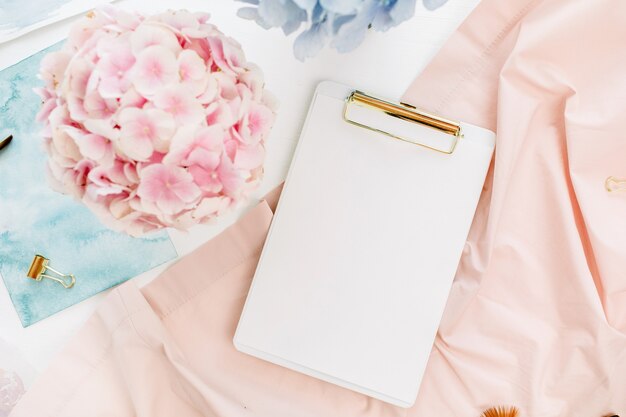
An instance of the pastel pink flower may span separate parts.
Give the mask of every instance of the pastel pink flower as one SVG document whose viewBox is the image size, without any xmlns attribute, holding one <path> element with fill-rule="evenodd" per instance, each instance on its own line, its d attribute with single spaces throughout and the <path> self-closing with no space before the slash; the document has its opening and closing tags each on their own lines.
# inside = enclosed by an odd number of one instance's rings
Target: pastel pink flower
<svg viewBox="0 0 626 417">
<path fill-rule="evenodd" d="M 212 50 L 215 64 L 223 71 L 236 74 L 243 73 L 245 70 L 244 66 L 245 60 L 241 47 L 237 42 L 230 38 L 222 36 L 212 36 L 207 39 Z"/>
<path fill-rule="evenodd" d="M 95 66 L 86 59 L 82 57 L 77 57 L 73 59 L 71 64 L 68 69 L 67 73 L 66 82 L 64 82 L 64 90 L 71 93 L 79 98 L 84 98 L 89 80 Z"/>
<path fill-rule="evenodd" d="M 238 168 L 244 170 L 252 170 L 262 166 L 265 158 L 265 147 L 260 143 L 248 145 L 239 144 L 235 149 L 234 158 L 234 165 Z"/>
<path fill-rule="evenodd" d="M 132 53 L 129 44 L 122 42 L 115 42 L 107 47 L 111 49 L 100 59 L 96 67 L 100 78 L 98 89 L 100 95 L 104 98 L 117 98 L 122 97 L 132 84 L 130 74 L 130 70 L 134 65 L 136 61 L 135 57 Z"/>
<path fill-rule="evenodd" d="M 256 101 L 262 101 L 264 97 L 264 79 L 262 71 L 258 67 L 254 66 L 250 66 L 246 72 L 240 76 L 241 83 L 246 86 L 248 91 L 252 92 L 252 98 Z"/>
<path fill-rule="evenodd" d="M 195 14 L 185 10 L 177 10 L 175 11 L 171 11 L 155 16 L 162 22 L 177 31 L 182 31 L 185 29 L 197 29 L 200 25 L 202 23 L 200 19 L 201 17 L 205 22 L 208 18 L 208 14 Z"/>
<path fill-rule="evenodd" d="M 119 101 L 119 105 L 122 107 L 133 107 L 142 108 L 146 104 L 148 100 L 137 92 L 134 88 L 130 88 Z"/>
<path fill-rule="evenodd" d="M 73 138 L 81 154 L 88 159 L 108 165 L 113 163 L 114 156 L 112 144 L 110 140 L 100 135 L 94 134 L 90 132 L 76 128 L 71 127 L 67 127 L 66 130 L 69 136 Z"/>
<path fill-rule="evenodd" d="M 167 164 L 175 164 L 186 168 L 203 192 L 215 195 L 222 191 L 229 193 L 236 189 L 241 180 L 241 175 L 234 167 L 224 152 L 225 131 L 219 126 L 215 125 L 198 129 L 186 127 L 179 130 L 173 139 L 170 151 L 162 161 Z"/>
<path fill-rule="evenodd" d="M 146 97 L 154 95 L 162 87 L 176 82 L 178 78 L 178 66 L 175 54 L 170 50 L 162 46 L 156 45 L 154 46 L 149 46 L 138 54 L 132 76 L 134 85 L 137 91 Z"/>
<path fill-rule="evenodd" d="M 96 198 L 98 196 L 105 196 L 115 194 L 120 194 L 127 190 L 125 187 L 113 181 L 110 175 L 111 168 L 107 168 L 100 166 L 92 169 L 88 175 L 89 183 L 87 186 L 87 192 L 92 198 Z"/>
<path fill-rule="evenodd" d="M 141 161 L 148 160 L 154 151 L 166 152 L 169 146 L 168 142 L 175 132 L 175 124 L 173 118 L 165 112 L 158 109 L 140 109 L 131 107 L 123 109 L 119 116 L 120 131 L 119 146 L 120 150 L 129 157 Z"/>
<path fill-rule="evenodd" d="M 65 71 L 71 59 L 71 55 L 64 51 L 57 51 L 49 54 L 44 57 L 41 62 L 41 66 L 40 75 L 41 79 L 45 81 L 47 86 L 54 88 L 58 87 L 63 80 Z"/>
<path fill-rule="evenodd" d="M 98 10 L 108 18 L 108 20 L 103 27 L 108 30 L 117 33 L 122 33 L 135 30 L 144 19 L 143 17 L 131 12 L 120 9 L 104 3 Z"/>
<path fill-rule="evenodd" d="M 194 180 L 202 190 L 213 195 L 221 193 L 235 196 L 243 181 L 241 174 L 234 166 L 231 160 L 224 154 L 222 154 L 216 165 L 206 164 L 204 166 L 198 165 L 193 165 L 188 168 Z"/>
<path fill-rule="evenodd" d="M 112 19 L 102 10 L 97 13 L 90 14 L 77 21 L 70 29 L 68 40 L 65 46 L 64 50 L 68 50 L 76 52 L 90 42 L 94 37 L 98 37 L 97 33 L 101 31 L 104 26 L 111 23 Z"/>
<path fill-rule="evenodd" d="M 172 140 L 170 151 L 163 160 L 164 163 L 171 164 L 176 164 L 185 167 L 189 167 L 195 165 L 208 169 L 214 169 L 219 163 L 224 146 L 225 131 L 219 126 L 213 126 L 197 128 L 188 126 L 181 128 L 176 134 Z"/>
<path fill-rule="evenodd" d="M 208 82 L 207 69 L 204 61 L 195 51 L 189 50 L 183 50 L 178 57 L 178 71 L 181 85 L 188 89 L 195 98 L 205 92 Z"/>
<path fill-rule="evenodd" d="M 173 116 L 177 123 L 181 125 L 192 124 L 196 125 L 201 123 L 205 116 L 203 107 L 199 101 L 185 88 L 180 85 L 161 89 L 155 96 L 153 101 L 155 106 Z"/>
<path fill-rule="evenodd" d="M 61 157 L 74 161 L 78 162 L 83 158 L 77 145 L 74 139 L 68 134 L 67 130 L 64 126 L 63 128 L 58 128 L 53 130 L 52 137 L 52 143 L 55 149 Z"/>
<path fill-rule="evenodd" d="M 233 130 L 234 136 L 242 142 L 248 145 L 252 145 L 260 142 L 262 138 L 269 130 L 273 124 L 274 116 L 272 111 L 264 105 L 254 102 L 248 102 L 246 111 L 242 112 L 241 118 L 234 128 Z"/>
<path fill-rule="evenodd" d="M 233 106 L 233 103 L 222 100 L 216 100 L 208 105 L 206 109 L 206 122 L 210 125 L 214 124 L 221 125 L 223 128 L 228 129 L 235 125 L 239 119 L 237 118 L 238 112 L 238 106 Z"/>
<path fill-rule="evenodd" d="M 57 107 L 58 103 L 56 93 L 52 90 L 44 88 L 35 88 L 34 91 L 42 100 L 42 106 L 38 113 L 36 117 L 36 122 L 42 122 L 47 120 L 51 112 Z"/>
<path fill-rule="evenodd" d="M 86 186 L 88 183 L 88 176 L 95 165 L 93 161 L 83 160 L 76 164 L 70 169 L 63 170 L 59 177 L 63 188 L 63 192 L 78 198 L 82 197 L 86 190 Z"/>
<path fill-rule="evenodd" d="M 133 53 L 137 55 L 141 53 L 151 46 L 160 46 L 168 50 L 174 54 L 180 52 L 182 48 L 175 34 L 158 22 L 151 21 L 147 21 L 138 26 L 130 35 L 130 45 Z"/>
<path fill-rule="evenodd" d="M 116 113 L 119 108 L 119 104 L 116 99 L 105 98 L 96 92 L 91 92 L 86 95 L 82 104 L 87 118 L 98 119 L 102 119 L 111 117 Z"/>
<path fill-rule="evenodd" d="M 154 203 L 165 215 L 172 215 L 177 213 L 188 207 L 192 207 L 201 194 L 200 190 L 195 183 L 191 174 L 181 167 L 169 166 L 162 164 L 153 164 L 143 169 L 140 173 L 140 183 L 136 193 L 142 200 L 150 203 Z"/>
<path fill-rule="evenodd" d="M 108 139 L 102 136 L 94 134 L 87 134 L 79 141 L 77 143 L 82 154 L 88 158 L 95 161 L 102 162 L 109 159 L 108 157 L 112 157 L 112 153 L 113 149 L 112 144 Z"/>
<path fill-rule="evenodd" d="M 207 221 L 227 211 L 231 206 L 234 200 L 230 197 L 226 196 L 215 196 L 213 197 L 205 197 L 198 203 L 196 208 L 193 212 L 193 217 L 199 221 Z"/>
<path fill-rule="evenodd" d="M 57 191 L 71 195 L 80 200 L 109 227 L 135 236 L 164 227 L 189 228 L 195 224 L 209 222 L 246 198 L 261 181 L 265 156 L 265 145 L 274 116 L 274 105 L 264 85 L 262 72 L 253 64 L 247 61 L 239 44 L 209 23 L 207 14 L 182 11 L 171 11 L 148 17 L 126 12 L 107 6 L 88 14 L 71 29 L 69 39 L 60 51 L 49 54 L 42 60 L 40 73 L 44 86 L 36 91 L 43 103 L 37 118 L 43 123 L 43 146 L 49 157 L 47 170 L 50 184 Z"/>
<path fill-rule="evenodd" d="M 201 38 L 191 38 L 186 40 L 185 45 L 186 50 L 192 50 L 198 54 L 205 62 L 208 68 L 212 68 L 213 64 L 212 53 L 208 42 L 205 37 Z"/>
</svg>

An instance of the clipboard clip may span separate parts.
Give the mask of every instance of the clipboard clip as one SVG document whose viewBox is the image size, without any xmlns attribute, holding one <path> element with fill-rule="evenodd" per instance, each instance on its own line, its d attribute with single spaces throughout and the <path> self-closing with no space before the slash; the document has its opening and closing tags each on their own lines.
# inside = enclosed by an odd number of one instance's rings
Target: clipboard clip
<svg viewBox="0 0 626 417">
<path fill-rule="evenodd" d="M 351 124 L 377 132 L 399 140 L 423 147 L 445 154 L 452 154 L 457 146 L 459 139 L 463 136 L 460 124 L 456 122 L 431 114 L 418 110 L 414 107 L 403 103 L 394 103 L 374 97 L 357 90 L 354 90 L 347 98 L 344 108 L 343 117 L 345 121 Z M 439 148 L 402 136 L 364 124 L 350 117 L 350 110 L 354 106 L 368 107 L 405 121 L 420 124 L 439 131 L 454 137 L 454 139 L 448 148 Z"/>
</svg>

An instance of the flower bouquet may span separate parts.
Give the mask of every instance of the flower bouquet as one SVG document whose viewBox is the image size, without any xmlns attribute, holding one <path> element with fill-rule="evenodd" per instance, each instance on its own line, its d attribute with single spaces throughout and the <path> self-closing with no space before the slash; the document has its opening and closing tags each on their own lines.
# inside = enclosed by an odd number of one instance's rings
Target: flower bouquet
<svg viewBox="0 0 626 417">
<path fill-rule="evenodd" d="M 341 52 L 347 52 L 356 48 L 363 40 L 368 29 L 371 28 L 377 31 L 384 31 L 405 21 L 414 16 L 416 0 L 240 0 L 251 5 L 239 9 L 239 16 L 255 21 L 264 28 L 280 27 L 287 35 L 297 30 L 304 25 L 305 29 L 298 35 L 294 43 L 294 54 L 300 61 L 315 55 L 327 44 Z M 448 0 L 423 0 L 424 7 L 433 11 Z"/>
<path fill-rule="evenodd" d="M 257 67 L 247 61 L 239 44 L 209 23 L 208 14 L 174 11 L 147 17 L 106 7 L 90 13 L 75 25 L 61 50 L 47 55 L 42 61 L 40 75 L 46 85 L 37 91 L 44 102 L 37 119 L 44 122 L 44 144 L 49 157 L 49 177 L 55 189 L 79 199 L 110 227 L 136 236 L 163 227 L 187 228 L 198 223 L 206 223 L 246 198 L 259 183 L 263 172 L 265 141 L 274 119 L 273 101 L 264 87 L 263 75 Z"/>
</svg>

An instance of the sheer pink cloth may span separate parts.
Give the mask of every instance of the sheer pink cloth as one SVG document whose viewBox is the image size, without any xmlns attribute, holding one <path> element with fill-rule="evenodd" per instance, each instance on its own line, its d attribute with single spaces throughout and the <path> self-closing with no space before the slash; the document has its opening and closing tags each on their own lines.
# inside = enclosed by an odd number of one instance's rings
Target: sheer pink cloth
<svg viewBox="0 0 626 417">
<path fill-rule="evenodd" d="M 517 405 L 525 416 L 600 416 L 609 412 L 626 412 L 626 194 L 606 193 L 603 182 L 610 175 L 626 177 L 626 139 L 622 130 L 626 119 L 626 2 L 619 0 L 484 0 L 408 90 L 403 100 L 429 110 L 496 130 L 498 135 L 496 155 L 463 256 L 416 405 L 407 411 L 238 353 L 232 346 L 232 337 L 271 218 L 275 195 L 252 210 L 231 228 L 170 268 L 157 280 L 141 291 L 130 282 L 115 290 L 78 335 L 17 406 L 12 417 L 150 416 L 299 417 L 478 416 L 482 409 L 497 404 Z"/>
</svg>

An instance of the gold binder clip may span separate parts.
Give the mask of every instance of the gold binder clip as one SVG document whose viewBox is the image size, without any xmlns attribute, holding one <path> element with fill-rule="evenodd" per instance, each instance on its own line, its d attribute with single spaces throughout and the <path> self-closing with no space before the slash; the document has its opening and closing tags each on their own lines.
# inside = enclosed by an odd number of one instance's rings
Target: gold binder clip
<svg viewBox="0 0 626 417">
<path fill-rule="evenodd" d="M 40 281 L 45 278 L 55 281 L 61 284 L 64 288 L 68 289 L 73 287 L 76 281 L 74 274 L 64 274 L 54 269 L 49 266 L 49 259 L 37 254 L 34 258 L 27 273 L 27 277 L 35 280 L 36 281 Z M 56 274 L 56 276 L 46 274 L 47 270 Z"/>
<path fill-rule="evenodd" d="M 626 191 L 626 179 L 622 179 L 611 176 L 610 176 L 606 179 L 605 183 L 605 187 L 608 192 Z"/>
<path fill-rule="evenodd" d="M 458 122 L 451 121 L 441 117 L 418 110 L 414 107 L 403 103 L 393 103 L 368 95 L 355 89 L 348 97 L 344 109 L 343 117 L 345 121 L 354 125 L 383 134 L 399 140 L 427 148 L 445 154 L 453 154 L 459 140 L 462 136 L 461 127 Z M 421 124 L 444 133 L 454 136 L 454 140 L 448 149 L 437 148 L 417 141 L 366 125 L 355 120 L 350 117 L 350 108 L 353 104 L 374 109 L 386 113 L 386 114 L 409 122 Z"/>
</svg>

